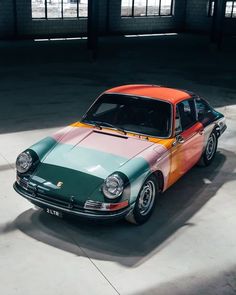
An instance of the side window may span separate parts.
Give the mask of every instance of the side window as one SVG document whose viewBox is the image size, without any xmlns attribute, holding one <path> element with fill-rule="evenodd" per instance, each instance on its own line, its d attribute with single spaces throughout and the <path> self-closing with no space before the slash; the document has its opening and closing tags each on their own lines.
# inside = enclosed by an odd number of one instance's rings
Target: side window
<svg viewBox="0 0 236 295">
<path fill-rule="evenodd" d="M 177 134 L 181 132 L 182 130 L 181 124 L 180 121 L 180 117 L 178 107 L 176 109 L 175 127 L 175 133 Z"/>
<path fill-rule="evenodd" d="M 211 122 L 214 118 L 214 114 L 213 114 L 211 109 L 209 105 L 202 99 L 196 99 L 197 115 L 199 121 L 205 125 L 206 125 Z"/>
<path fill-rule="evenodd" d="M 177 106 L 180 118 L 181 126 L 182 126 L 182 130 L 184 130 L 190 127 L 195 123 L 196 123 L 196 115 L 195 104 L 193 99 L 189 100 L 187 100 L 180 102 Z"/>
</svg>

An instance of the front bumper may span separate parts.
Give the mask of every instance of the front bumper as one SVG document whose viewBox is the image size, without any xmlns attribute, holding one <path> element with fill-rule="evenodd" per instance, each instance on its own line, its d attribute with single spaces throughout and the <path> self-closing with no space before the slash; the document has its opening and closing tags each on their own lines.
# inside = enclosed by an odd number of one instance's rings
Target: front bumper
<svg viewBox="0 0 236 295">
<path fill-rule="evenodd" d="M 108 220 L 114 220 L 121 219 L 130 213 L 134 206 L 134 204 L 131 205 L 125 208 L 115 212 L 98 212 L 91 210 L 83 210 L 76 208 L 66 208 L 65 206 L 61 206 L 57 204 L 52 204 L 54 203 L 44 199 L 42 199 L 44 198 L 33 193 L 28 191 L 20 186 L 16 181 L 13 186 L 14 190 L 35 205 L 44 209 L 48 208 L 56 210 L 67 215 L 72 215 L 80 217 L 87 219 Z"/>
</svg>

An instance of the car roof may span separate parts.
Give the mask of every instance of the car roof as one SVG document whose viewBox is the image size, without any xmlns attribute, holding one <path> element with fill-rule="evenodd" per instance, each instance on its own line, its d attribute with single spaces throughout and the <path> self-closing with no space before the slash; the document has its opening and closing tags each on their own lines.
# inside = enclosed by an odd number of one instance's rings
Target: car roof
<svg viewBox="0 0 236 295">
<path fill-rule="evenodd" d="M 105 93 L 113 93 L 131 95 L 146 97 L 150 97 L 150 98 L 163 100 L 173 104 L 175 104 L 183 100 L 191 97 L 191 93 L 187 92 L 187 91 L 170 88 L 162 86 L 154 85 L 136 84 L 138 85 L 126 85 L 113 88 L 106 91 Z"/>
</svg>

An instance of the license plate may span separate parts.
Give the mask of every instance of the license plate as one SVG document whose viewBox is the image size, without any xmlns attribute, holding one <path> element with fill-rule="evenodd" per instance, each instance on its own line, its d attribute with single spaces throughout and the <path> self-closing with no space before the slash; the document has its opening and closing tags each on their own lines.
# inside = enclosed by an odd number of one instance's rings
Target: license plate
<svg viewBox="0 0 236 295">
<path fill-rule="evenodd" d="M 45 211 L 47 211 L 45 212 L 51 215 L 53 215 L 61 218 L 62 217 L 62 213 L 56 210 L 48 208 L 47 207 Z"/>
</svg>

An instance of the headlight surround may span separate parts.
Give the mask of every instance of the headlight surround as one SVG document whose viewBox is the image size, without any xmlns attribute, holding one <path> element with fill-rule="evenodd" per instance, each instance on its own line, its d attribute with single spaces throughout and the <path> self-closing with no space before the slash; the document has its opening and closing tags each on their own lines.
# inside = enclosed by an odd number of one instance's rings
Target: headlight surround
<svg viewBox="0 0 236 295">
<path fill-rule="evenodd" d="M 33 163 L 33 161 L 32 157 L 29 152 L 25 152 L 21 153 L 17 158 L 16 163 L 16 168 L 19 173 L 25 173 L 29 170 Z"/>
<path fill-rule="evenodd" d="M 124 182 L 122 178 L 116 173 L 107 177 L 102 187 L 102 191 L 105 196 L 110 199 L 115 199 L 122 195 L 122 194 L 124 190 Z"/>
</svg>

